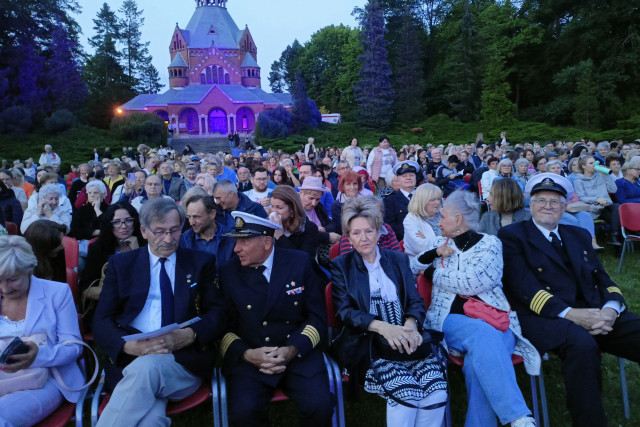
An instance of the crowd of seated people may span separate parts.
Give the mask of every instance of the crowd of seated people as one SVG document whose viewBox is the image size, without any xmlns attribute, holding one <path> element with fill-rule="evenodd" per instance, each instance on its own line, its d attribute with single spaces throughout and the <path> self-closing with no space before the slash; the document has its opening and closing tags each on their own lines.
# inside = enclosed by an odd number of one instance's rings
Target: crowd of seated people
<svg viewBox="0 0 640 427">
<path fill-rule="evenodd" d="M 80 299 L 74 302 L 101 350 L 111 399 L 99 424 L 149 422 L 166 423 L 166 400 L 186 397 L 208 379 L 216 359 L 211 343 L 221 346 L 230 394 L 230 418 L 237 425 L 264 425 L 267 405 L 276 388 L 284 388 L 307 425 L 324 425 L 332 401 L 325 383 L 327 373 L 318 355 L 327 331 L 323 289 L 331 281 L 335 311 L 346 336 L 384 338 L 391 350 L 364 358 L 351 374 L 364 389 L 387 400 L 387 426 L 441 425 L 447 396 L 444 355 L 432 350 L 419 359 L 425 330 L 442 334 L 443 348 L 463 359 L 468 401 L 467 426 L 536 425 L 515 379 L 511 355 L 523 356 L 527 373 L 538 375 L 542 352 L 556 353 L 563 361 L 568 406 L 574 420 L 604 419 L 600 394 L 594 393 L 585 401 L 581 388 L 596 381 L 600 367 L 593 348 L 638 362 L 638 320 L 598 261 L 597 221 L 608 224 L 608 245 L 621 245 L 619 204 L 640 202 L 640 151 L 636 143 L 553 142 L 546 144 L 512 144 L 503 134 L 496 143 L 484 144 L 482 134 L 474 144 L 394 147 L 383 134 L 370 150 L 353 137 L 341 147 L 323 149 L 312 139 L 295 154 L 272 149 L 234 150 L 234 154 L 152 149 L 142 143 L 136 151 L 125 149 L 122 157 L 97 153 L 62 177 L 60 156 L 47 145 L 37 168 L 16 161 L 13 168 L 0 171 L 0 235 L 7 234 L 10 223 L 24 238 L 11 238 L 0 246 L 0 335 L 28 336 L 30 313 L 16 308 L 50 282 L 68 282 L 63 237 L 68 236 L 78 241 Z M 42 295 L 53 300 L 48 327 L 62 323 L 67 329 L 49 337 L 49 344 L 18 359 L 17 368 L 67 366 L 75 353 L 71 347 L 50 357 L 64 335 L 75 336 L 65 288 L 53 287 Z M 58 388 L 54 380 L 32 396 L 30 418 L 3 418 L 2 408 L 22 404 L 24 390 L 0 397 L 0 422 L 32 424 L 42 419 L 65 399 L 73 402 L 77 395 Z M 123 336 L 186 321 L 198 315 L 200 321 L 156 339 L 124 341 Z M 421 275 L 433 283 L 432 300 L 427 307 L 414 286 Z M 500 326 L 485 320 L 481 310 L 503 312 Z M 553 339 L 539 334 L 538 326 L 566 332 Z M 534 263 L 533 249 L 550 258 L 550 263 Z M 557 269 L 563 270 L 563 283 L 549 283 Z M 577 366 L 585 369 L 585 379 L 570 373 Z M 580 352 L 591 355 L 589 362 L 575 360 Z M 250 403 L 240 391 L 251 385 Z M 517 253 L 528 261 L 519 271 Z M 339 352 L 341 343 L 335 343 L 329 352 Z M 588 290 L 583 284 L 599 278 Z M 318 399 L 305 401 L 310 392 Z"/>
</svg>

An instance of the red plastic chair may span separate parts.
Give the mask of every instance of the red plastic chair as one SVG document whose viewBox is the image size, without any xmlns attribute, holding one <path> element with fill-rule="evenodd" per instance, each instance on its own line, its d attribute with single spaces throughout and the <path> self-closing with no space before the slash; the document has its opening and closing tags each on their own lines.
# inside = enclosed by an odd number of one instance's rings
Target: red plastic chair
<svg viewBox="0 0 640 427">
<path fill-rule="evenodd" d="M 542 425 L 549 426 L 548 417 L 548 412 L 546 398 L 546 392 L 541 371 L 539 376 L 530 376 L 533 402 L 534 416 L 537 425 Z M 417 290 L 425 302 L 425 306 L 427 311 L 431 303 L 433 283 L 431 279 L 422 275 L 418 275 L 417 282 Z M 448 359 L 451 364 L 462 367 L 464 364 L 464 355 L 460 356 L 449 354 Z M 540 384 L 540 399 L 543 411 L 544 424 L 540 424 L 538 404 L 538 387 L 536 383 L 536 377 Z M 524 362 L 523 357 L 513 354 L 512 359 L 513 366 Z M 447 425 L 451 426 L 450 415 L 450 411 L 447 409 Z"/>
<path fill-rule="evenodd" d="M 71 290 L 74 301 L 77 307 L 79 303 L 79 293 L 78 274 L 73 268 L 67 267 L 66 272 L 67 283 Z"/>
<path fill-rule="evenodd" d="M 640 242 L 640 235 L 627 234 L 627 230 L 632 231 L 636 231 L 640 230 L 640 203 L 624 203 L 619 206 L 619 213 L 622 235 L 624 239 L 619 266 L 617 272 L 619 274 L 622 266 L 626 250 L 633 250 L 633 242 Z"/>
<path fill-rule="evenodd" d="M 333 244 L 330 249 L 330 259 L 333 259 L 339 256 L 340 254 L 340 242 Z"/>
<path fill-rule="evenodd" d="M 17 224 L 10 222 L 5 222 L 5 227 L 9 235 L 19 235 L 19 230 L 17 226 Z"/>
<path fill-rule="evenodd" d="M 65 252 L 65 259 L 67 268 L 77 268 L 79 264 L 79 245 L 77 239 L 66 236 L 63 236 L 62 242 Z"/>
<path fill-rule="evenodd" d="M 478 183 L 478 192 L 480 200 L 484 199 L 482 197 L 483 192 L 482 194 L 482 186 L 480 180 Z"/>
<path fill-rule="evenodd" d="M 403 252 L 404 254 L 405 250 L 404 243 L 402 239 L 400 242 L 399 240 L 399 245 L 402 253 Z"/>
</svg>

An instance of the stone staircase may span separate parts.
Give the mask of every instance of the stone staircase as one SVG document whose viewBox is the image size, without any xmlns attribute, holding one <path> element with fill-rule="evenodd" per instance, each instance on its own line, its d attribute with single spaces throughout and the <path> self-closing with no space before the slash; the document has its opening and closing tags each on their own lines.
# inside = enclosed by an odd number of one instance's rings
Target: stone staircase
<svg viewBox="0 0 640 427">
<path fill-rule="evenodd" d="M 228 137 L 224 136 L 217 137 L 203 136 L 184 136 L 180 135 L 169 139 L 168 144 L 170 146 L 177 152 L 182 152 L 186 145 L 190 145 L 195 153 L 202 152 L 207 153 L 209 152 L 216 153 L 221 151 L 226 153 L 230 152 L 230 147 Z"/>
</svg>

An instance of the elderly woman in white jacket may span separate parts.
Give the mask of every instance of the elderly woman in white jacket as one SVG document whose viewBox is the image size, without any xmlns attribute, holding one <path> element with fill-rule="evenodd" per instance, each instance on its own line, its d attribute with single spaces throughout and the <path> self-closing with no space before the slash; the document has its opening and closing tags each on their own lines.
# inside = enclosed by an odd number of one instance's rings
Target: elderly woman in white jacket
<svg viewBox="0 0 640 427">
<path fill-rule="evenodd" d="M 404 237 L 404 246 L 405 252 L 411 260 L 419 254 L 433 247 L 434 242 L 436 237 L 442 235 L 438 224 L 440 220 L 440 214 L 443 193 L 441 189 L 431 183 L 426 183 L 419 186 L 415 191 L 408 206 L 408 213 L 403 222 L 405 232 Z"/>
<path fill-rule="evenodd" d="M 534 427 L 535 423 L 518 386 L 511 358 L 514 353 L 523 356 L 527 372 L 534 375 L 539 373 L 540 357 L 533 345 L 523 337 L 516 314 L 512 311 L 502 289 L 503 258 L 501 241 L 495 236 L 480 234 L 475 231 L 479 224 L 479 206 L 475 194 L 456 190 L 445 200 L 440 223 L 442 237 L 436 238 L 431 250 L 417 256 L 420 268 L 434 267 L 432 301 L 427 313 L 425 327 L 443 332 L 448 351 L 464 354 L 464 372 L 469 402 L 465 426 L 496 426 L 496 416 L 503 425 Z M 479 316 L 474 316 L 464 305 L 470 297 L 509 313 L 503 325 L 493 326 Z"/>
</svg>

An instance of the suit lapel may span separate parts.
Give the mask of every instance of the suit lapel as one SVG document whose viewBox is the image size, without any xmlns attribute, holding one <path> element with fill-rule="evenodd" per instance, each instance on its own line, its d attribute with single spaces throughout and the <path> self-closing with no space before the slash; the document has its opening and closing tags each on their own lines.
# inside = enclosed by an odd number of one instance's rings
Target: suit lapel
<svg viewBox="0 0 640 427">
<path fill-rule="evenodd" d="M 189 294 L 190 284 L 186 283 L 187 278 L 187 274 L 189 274 L 192 267 L 188 256 L 184 254 L 182 250 L 178 249 L 176 253 L 176 262 L 174 282 L 174 317 L 177 323 L 187 320 L 189 305 Z"/>
<path fill-rule="evenodd" d="M 129 308 L 126 312 L 124 322 L 126 324 L 130 324 L 139 314 L 142 310 L 146 302 L 149 293 L 150 285 L 150 272 L 149 251 L 147 245 L 137 250 L 137 260 L 135 264 L 136 266 L 130 281 L 131 287 L 129 301 Z"/>
<path fill-rule="evenodd" d="M 546 254 L 551 260 L 564 269 L 568 271 L 569 269 L 556 254 L 555 250 L 551 244 L 534 224 L 531 218 L 527 223 L 527 231 L 529 235 L 528 241 L 534 246 L 538 248 L 542 254 Z"/>
<path fill-rule="evenodd" d="M 47 302 L 40 280 L 31 275 L 31 283 L 28 297 L 26 315 L 25 319 L 24 334 L 26 336 L 31 335 L 34 327 L 38 322 L 43 312 L 44 314 Z"/>
<path fill-rule="evenodd" d="M 267 290 L 267 299 L 264 310 L 265 316 L 274 305 L 278 298 L 282 295 L 286 280 L 286 275 L 288 271 L 285 265 L 286 260 L 281 259 L 280 251 L 276 248 L 274 253 L 273 266 L 272 264 L 271 274 Z"/>
</svg>

